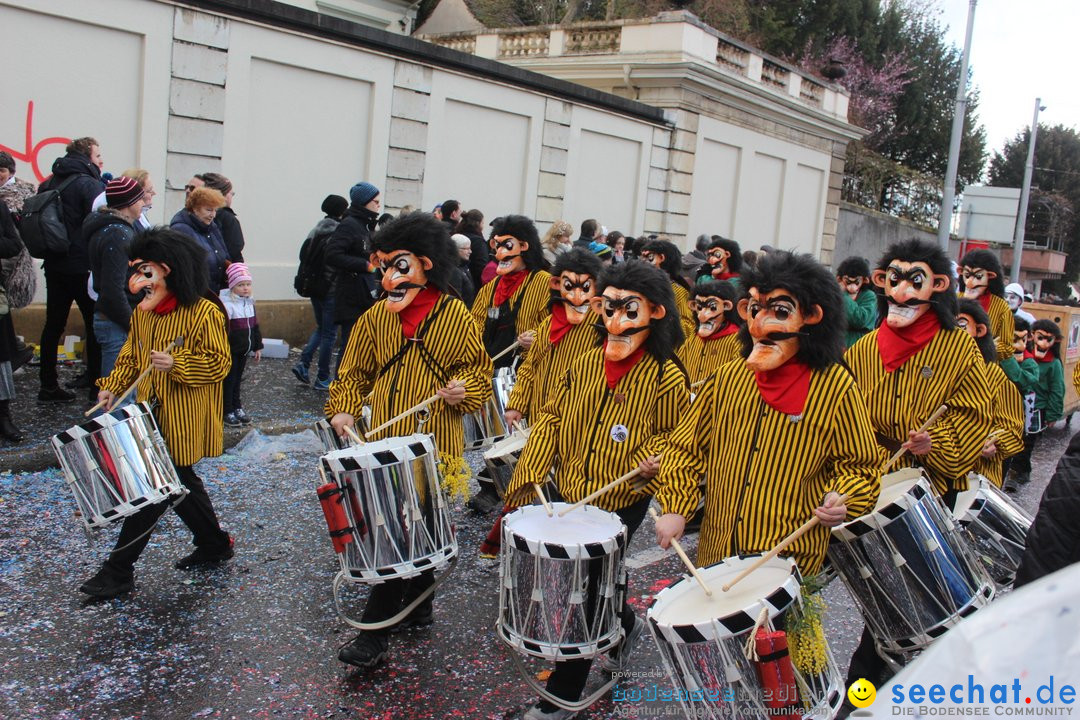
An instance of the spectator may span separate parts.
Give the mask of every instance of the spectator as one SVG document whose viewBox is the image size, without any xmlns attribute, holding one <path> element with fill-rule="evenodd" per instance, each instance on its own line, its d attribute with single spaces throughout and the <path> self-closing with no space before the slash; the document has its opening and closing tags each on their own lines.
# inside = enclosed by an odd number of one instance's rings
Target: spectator
<svg viewBox="0 0 1080 720">
<path fill-rule="evenodd" d="M 398 213 L 397 217 L 402 217 L 406 215 L 416 211 L 416 206 L 409 204 L 407 204 L 400 209 Z"/>
<path fill-rule="evenodd" d="M 748 268 L 753 268 L 757 267 L 758 261 L 762 257 L 762 253 L 757 252 L 750 250 L 742 252 L 743 265 Z"/>
<path fill-rule="evenodd" d="M 462 213 L 460 203 L 456 200 L 451 199 L 443 202 L 441 206 L 441 220 L 448 225 L 449 232 L 453 235 L 461 219 Z"/>
<path fill-rule="evenodd" d="M 367 182 L 359 182 L 350 189 L 350 206 L 346 214 L 329 239 L 326 250 L 326 264 L 337 272 L 335 297 L 334 320 L 341 326 L 341 339 L 338 360 L 338 364 L 357 318 L 373 304 L 378 285 L 369 259 L 371 252 L 370 237 L 376 226 L 381 206 L 381 192 L 375 185 Z"/>
<path fill-rule="evenodd" d="M 485 268 L 489 260 L 489 245 L 484 236 L 484 215 L 479 209 L 470 209 L 462 215 L 455 232 L 467 236 L 471 242 L 471 249 L 469 261 L 469 269 L 472 277 L 474 289 L 481 287 L 483 283 L 482 278 Z"/>
<path fill-rule="evenodd" d="M 870 280 L 870 269 L 868 261 L 863 257 L 853 256 L 844 260 L 838 265 L 836 273 L 837 279 L 843 292 L 843 300 L 846 316 L 845 347 L 851 347 L 859 338 L 876 328 L 877 312 L 877 297 Z"/>
<path fill-rule="evenodd" d="M 625 261 L 625 248 L 626 240 L 623 234 L 618 231 L 612 231 L 607 236 L 607 244 L 612 248 L 613 254 L 613 264 L 618 264 Z"/>
<path fill-rule="evenodd" d="M 606 226 L 601 225 L 598 229 L 596 234 L 593 239 L 596 242 L 607 245 L 607 240 L 608 230 Z"/>
<path fill-rule="evenodd" d="M 227 285 L 225 270 L 229 257 L 220 228 L 214 222 L 217 213 L 225 204 L 225 199 L 218 190 L 207 187 L 198 187 L 187 196 L 184 210 L 178 212 L 171 222 L 171 228 L 198 241 L 206 252 L 209 290 L 216 296 Z"/>
<path fill-rule="evenodd" d="M 223 382 L 223 408 L 224 424 L 233 427 L 250 424 L 252 420 L 242 407 L 240 386 L 248 355 L 252 355 L 257 363 L 260 359 L 263 345 L 252 294 L 252 278 L 247 266 L 242 263 L 230 263 L 226 269 L 228 288 L 221 291 L 220 299 L 228 315 L 228 334 L 232 364 L 229 372 Z"/>
<path fill-rule="evenodd" d="M 313 388 L 320 391 L 328 391 L 330 382 L 330 361 L 337 329 L 334 318 L 337 271 L 326 263 L 326 245 L 348 209 L 348 202 L 344 197 L 331 194 L 324 199 L 321 208 L 325 215 L 310 232 L 301 250 L 301 259 L 320 265 L 324 281 L 321 286 L 312 289 L 310 300 L 316 323 L 316 327 L 302 351 L 299 363 L 292 368 L 292 373 L 305 385 L 310 384 L 309 367 L 318 348 L 317 375 Z"/>
<path fill-rule="evenodd" d="M 611 249 L 608 245 L 594 241 L 589 244 L 588 249 L 598 257 L 602 266 L 606 268 L 612 264 L 613 257 L 613 253 Z"/>
<path fill-rule="evenodd" d="M 16 177 L 16 166 L 13 158 L 7 151 L 0 151 L 0 201 L 4 202 L 12 213 L 18 213 L 21 209 L 25 199 L 35 194 L 35 186 L 31 183 Z"/>
<path fill-rule="evenodd" d="M 1018 283 L 1009 283 L 1004 290 L 1006 299 L 1015 317 L 1023 319 L 1030 325 L 1034 323 L 1036 319 L 1032 314 L 1022 309 L 1022 306 L 1025 299 L 1025 294 L 1022 286 Z"/>
<path fill-rule="evenodd" d="M 390 213 L 384 213 L 379 216 L 376 222 L 376 229 L 380 229 L 394 219 L 396 218 Z"/>
<path fill-rule="evenodd" d="M 14 422 L 10 410 L 10 403 L 15 397 L 15 387 L 13 377 L 12 363 L 18 351 L 11 313 L 9 309 L 0 315 L 0 436 L 13 443 L 20 443 L 26 437 Z M 23 250 L 23 246 L 6 203 L 0 202 L 0 259 L 16 258 Z"/>
<path fill-rule="evenodd" d="M 588 219 L 582 222 L 580 230 L 580 235 L 578 239 L 574 241 L 573 246 L 588 249 L 590 244 L 593 240 L 599 226 L 598 222 L 594 219 Z"/>
<path fill-rule="evenodd" d="M 453 235 L 451 239 L 454 241 L 460 260 L 458 268 L 459 278 L 450 284 L 458 291 L 460 297 L 467 307 L 471 307 L 475 299 L 476 291 L 472 279 L 469 263 L 472 250 L 472 241 L 466 235 L 458 233 Z"/>
<path fill-rule="evenodd" d="M 439 220 L 443 220 L 442 208 L 442 204 L 437 204 L 433 209 L 432 214 L 435 218 Z"/>
<path fill-rule="evenodd" d="M 541 241 L 545 260 L 551 265 L 555 264 L 556 256 L 570 249 L 571 245 L 572 225 L 562 220 L 557 220 L 548 230 Z"/>
<path fill-rule="evenodd" d="M 205 186 L 220 191 L 226 204 L 219 209 L 214 218 L 214 222 L 220 230 L 230 262 L 243 262 L 243 250 L 245 246 L 245 240 L 240 223 L 235 213 L 232 209 L 232 204 L 235 194 L 231 181 L 226 177 L 218 173 L 208 172 L 201 175 Z"/>
<path fill-rule="evenodd" d="M 82 223 L 92 210 L 94 200 L 104 189 L 100 168 L 103 163 L 98 142 L 89 136 L 72 141 L 67 147 L 65 156 L 57 159 L 52 166 L 53 175 L 40 186 L 39 191 L 59 187 L 67 181 L 71 181 L 61 193 L 64 221 L 69 241 L 68 253 L 48 254 L 43 262 L 46 286 L 46 317 L 40 340 L 40 379 L 39 402 L 69 403 L 75 399 L 75 395 L 59 387 L 57 369 L 57 346 L 63 334 L 72 302 L 77 304 L 84 323 L 86 338 L 84 349 L 85 375 L 76 379 L 76 387 L 92 388 L 100 373 L 100 352 L 93 331 L 94 304 L 88 293 L 89 263 L 85 241 L 81 233 Z"/>
</svg>

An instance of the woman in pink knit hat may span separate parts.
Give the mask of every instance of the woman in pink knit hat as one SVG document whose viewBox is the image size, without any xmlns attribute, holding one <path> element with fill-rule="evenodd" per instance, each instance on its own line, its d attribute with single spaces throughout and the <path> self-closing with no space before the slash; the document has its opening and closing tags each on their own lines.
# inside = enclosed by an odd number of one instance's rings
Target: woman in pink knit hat
<svg viewBox="0 0 1080 720">
<path fill-rule="evenodd" d="M 248 355 L 253 355 L 257 363 L 261 358 L 262 338 L 257 319 L 252 291 L 252 277 L 246 264 L 237 262 L 227 264 L 226 273 L 228 288 L 221 291 L 220 299 L 228 314 L 228 332 L 232 361 L 232 368 L 223 383 L 224 411 L 224 424 L 233 427 L 250 424 L 252 420 L 243 409 L 240 394 L 240 384 Z"/>
</svg>

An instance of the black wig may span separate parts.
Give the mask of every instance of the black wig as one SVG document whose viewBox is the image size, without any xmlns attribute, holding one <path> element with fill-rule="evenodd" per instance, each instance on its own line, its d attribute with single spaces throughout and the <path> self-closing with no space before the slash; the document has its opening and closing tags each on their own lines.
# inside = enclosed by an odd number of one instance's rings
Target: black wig
<svg viewBox="0 0 1080 720">
<path fill-rule="evenodd" d="M 579 274 L 586 274 L 599 281 L 603 266 L 595 253 L 583 248 L 575 247 L 556 256 L 555 262 L 550 273 L 557 278 L 564 271 Z"/>
<path fill-rule="evenodd" d="M 846 315 L 843 304 L 842 291 L 830 271 L 808 254 L 796 255 L 786 251 L 774 251 L 759 259 L 756 267 L 747 269 L 741 278 L 745 296 L 752 287 L 762 294 L 783 288 L 794 298 L 804 316 L 815 304 L 821 308 L 822 316 L 818 323 L 803 325 L 796 359 L 814 369 L 824 369 L 840 360 L 845 350 Z M 743 326 L 739 332 L 743 358 L 748 357 L 753 347 L 753 340 L 747 327 Z"/>
<path fill-rule="evenodd" d="M 913 238 L 891 244 L 878 262 L 877 269 L 887 271 L 891 262 L 895 260 L 911 263 L 918 262 L 926 263 L 933 274 L 939 274 L 949 278 L 949 285 L 943 290 L 931 296 L 931 307 L 937 315 L 942 328 L 948 330 L 955 328 L 955 320 L 957 300 L 956 283 L 951 262 L 945 252 L 934 242 Z M 887 317 L 888 311 L 887 295 L 883 291 L 878 294 L 878 313 L 881 318 Z"/>
<path fill-rule="evenodd" d="M 737 326 L 742 326 L 742 320 L 738 313 L 737 307 L 739 294 L 734 285 L 730 282 L 711 280 L 696 284 L 691 291 L 691 300 L 710 297 L 719 297 L 732 303 L 732 308 L 724 313 L 724 320 Z"/>
<path fill-rule="evenodd" d="M 727 260 L 727 271 L 733 273 L 741 273 L 743 264 L 741 248 L 737 242 L 720 236 L 713 236 L 713 241 L 709 244 L 708 249 L 721 248 L 728 252 L 729 256 Z"/>
<path fill-rule="evenodd" d="M 388 254 L 396 250 L 405 250 L 419 257 L 426 257 L 432 262 L 432 268 L 426 271 L 428 282 L 444 292 L 455 294 L 451 289 L 451 281 L 457 271 L 458 255 L 455 244 L 451 241 L 447 224 L 438 220 L 428 213 L 416 211 L 392 220 L 374 234 L 372 241 L 372 249 Z"/>
<path fill-rule="evenodd" d="M 199 242 L 183 234 L 165 227 L 158 226 L 137 234 L 129 250 L 130 259 L 156 263 L 169 267 L 169 273 L 165 278 L 166 287 L 176 298 L 179 305 L 189 307 L 208 294 L 208 269 L 205 249 Z"/>
<path fill-rule="evenodd" d="M 961 298 L 958 303 L 958 309 L 957 314 L 964 314 L 970 316 L 976 324 L 981 324 L 986 328 L 986 332 L 980 337 L 974 338 L 984 361 L 988 363 L 996 362 L 997 354 L 995 342 L 991 332 L 989 316 L 976 300 Z"/>
<path fill-rule="evenodd" d="M 988 289 L 991 294 L 1004 298 L 1004 284 L 1003 270 L 999 259 L 991 250 L 979 249 L 970 251 L 963 256 L 959 263 L 960 267 L 979 268 L 995 273 L 995 277 L 989 279 Z"/>
<path fill-rule="evenodd" d="M 507 215 L 497 218 L 493 223 L 493 236 L 508 235 L 528 244 L 528 248 L 521 255 L 527 270 L 532 271 L 547 269 L 548 264 L 543 255 L 543 249 L 537 229 L 533 221 L 524 215 Z"/>
<path fill-rule="evenodd" d="M 836 273 L 836 277 L 856 277 L 869 279 L 870 275 L 870 269 L 868 260 L 860 256 L 852 256 L 845 259 L 837 266 Z"/>
<path fill-rule="evenodd" d="M 664 317 L 651 323 L 651 330 L 644 344 L 646 351 L 661 363 L 673 357 L 684 339 L 679 316 L 670 282 L 664 272 L 651 264 L 638 260 L 629 260 L 607 267 L 601 274 L 597 295 L 601 295 L 606 288 L 611 287 L 639 293 L 654 305 L 662 305 L 666 311 Z M 601 342 L 606 338 L 607 332 L 601 320 L 598 326 L 599 337 Z"/>
<path fill-rule="evenodd" d="M 648 241 L 641 249 L 641 253 L 647 252 L 665 256 L 659 268 L 666 272 L 672 282 L 676 282 L 689 290 L 690 286 L 682 275 L 683 262 L 682 255 L 677 246 L 666 240 L 656 240 Z"/>
</svg>

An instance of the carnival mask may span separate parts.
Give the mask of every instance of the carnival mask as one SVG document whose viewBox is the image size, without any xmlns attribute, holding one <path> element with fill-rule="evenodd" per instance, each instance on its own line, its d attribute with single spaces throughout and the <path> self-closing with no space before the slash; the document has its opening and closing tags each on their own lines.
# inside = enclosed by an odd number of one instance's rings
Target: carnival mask
<svg viewBox="0 0 1080 720">
<path fill-rule="evenodd" d="M 595 295 L 596 283 L 595 278 L 588 274 L 569 271 L 563 271 L 559 276 L 551 278 L 551 290 L 559 292 L 566 311 L 567 321 L 572 325 L 578 325 L 587 317 L 591 307 L 590 302 Z"/>
<path fill-rule="evenodd" d="M 984 336 L 987 332 L 987 327 L 985 324 L 977 323 L 971 315 L 964 313 L 959 313 L 956 318 L 956 322 L 957 326 L 966 331 L 974 340 Z"/>
<path fill-rule="evenodd" d="M 752 371 L 758 372 L 776 369 L 798 354 L 801 336 L 807 334 L 802 330 L 805 325 L 818 323 L 822 318 L 822 311 L 819 305 L 814 305 L 805 314 L 787 289 L 778 288 L 766 293 L 761 293 L 753 286 L 749 291 L 749 297 L 739 301 L 739 315 L 747 322 L 747 328 L 754 344 L 745 362 Z"/>
<path fill-rule="evenodd" d="M 691 307 L 695 311 L 697 320 L 697 335 L 701 338 L 707 338 L 725 325 L 725 313 L 732 309 L 733 303 L 729 300 L 715 296 L 699 296 L 691 302 Z"/>
<path fill-rule="evenodd" d="M 129 276 L 128 283 L 129 292 L 133 295 L 143 295 L 138 305 L 139 309 L 148 312 L 154 309 L 170 295 L 165 279 L 171 272 L 168 266 L 151 261 L 145 262 L 141 259 L 131 260 L 129 265 L 134 268 L 134 272 Z"/>
<path fill-rule="evenodd" d="M 963 298 L 977 299 L 988 291 L 988 287 L 990 280 L 997 277 L 996 273 L 981 268 L 965 266 L 961 268 L 960 274 L 964 284 Z"/>
<path fill-rule="evenodd" d="M 1042 359 L 1046 357 L 1047 353 L 1051 351 L 1057 340 L 1056 336 L 1048 332 L 1041 330 L 1036 330 L 1033 332 L 1034 346 L 1034 354 L 1038 359 Z"/>
<path fill-rule="evenodd" d="M 382 286 L 386 294 L 386 309 L 391 312 L 399 313 L 410 305 L 427 283 L 427 271 L 433 267 L 429 258 L 415 255 L 407 250 L 393 250 L 389 252 L 376 251 L 372 257 L 373 262 L 383 270 Z"/>
<path fill-rule="evenodd" d="M 643 251 L 640 257 L 645 262 L 654 265 L 655 267 L 662 268 L 662 265 L 666 258 L 666 256 L 662 254 L 649 251 Z"/>
<path fill-rule="evenodd" d="M 1011 311 L 1014 313 L 1021 307 L 1022 301 L 1022 297 L 1014 293 L 1006 293 L 1005 297 Z"/>
<path fill-rule="evenodd" d="M 627 358 L 641 348 L 649 335 L 652 320 L 661 320 L 667 314 L 664 305 L 655 305 L 643 297 L 639 292 L 612 287 L 607 287 L 601 296 L 594 296 L 590 301 L 594 310 L 602 319 L 607 332 L 605 348 L 605 359 L 612 361 L 618 361 Z"/>
<path fill-rule="evenodd" d="M 934 274 L 926 262 L 908 262 L 900 260 L 892 260 L 886 270 L 877 269 L 872 272 L 873 283 L 884 290 L 888 305 L 887 324 L 894 328 L 909 326 L 930 309 L 933 295 L 948 290 L 951 281 L 949 276 Z"/>
<path fill-rule="evenodd" d="M 727 263 L 731 253 L 720 247 L 710 248 L 706 253 L 706 259 L 710 267 L 711 275 L 716 278 L 727 272 Z"/>
<path fill-rule="evenodd" d="M 501 276 L 525 270 L 526 266 L 523 255 L 529 248 L 528 242 L 519 240 L 511 235 L 498 235 L 493 238 L 494 253 L 497 264 L 496 273 Z"/>
<path fill-rule="evenodd" d="M 1029 332 L 1025 330 L 1014 331 L 1013 348 L 1015 353 L 1022 353 L 1029 350 Z"/>
<path fill-rule="evenodd" d="M 865 281 L 864 277 L 858 277 L 842 276 L 838 278 L 843 289 L 851 298 L 856 298 Z"/>
</svg>

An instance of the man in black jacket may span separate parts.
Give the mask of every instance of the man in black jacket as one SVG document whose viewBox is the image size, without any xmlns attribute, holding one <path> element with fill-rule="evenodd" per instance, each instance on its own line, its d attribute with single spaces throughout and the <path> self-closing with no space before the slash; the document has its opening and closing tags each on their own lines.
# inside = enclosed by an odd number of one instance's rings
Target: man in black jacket
<svg viewBox="0 0 1080 720">
<path fill-rule="evenodd" d="M 39 191 L 55 188 L 70 178 L 74 178 L 60 194 L 69 243 L 68 253 L 47 255 L 43 261 L 46 286 L 46 317 L 40 340 L 40 379 L 39 402 L 64 403 L 72 402 L 76 396 L 59 387 L 57 369 L 57 345 L 65 330 L 67 318 L 72 301 L 77 304 L 84 321 L 86 340 L 84 347 L 87 386 L 92 388 L 100 373 L 100 354 L 93 330 L 94 304 L 87 291 L 89 268 L 86 240 L 81 233 L 82 223 L 90 213 L 95 200 L 105 188 L 100 171 L 103 163 L 98 142 L 89 136 L 72 141 L 67 147 L 65 156 L 57 159 L 52 166 L 52 177 L 39 186 Z"/>
<path fill-rule="evenodd" d="M 381 194 L 377 187 L 367 182 L 359 182 L 350 189 L 350 208 L 327 242 L 325 254 L 325 264 L 337 271 L 334 320 L 342 327 L 341 340 L 337 362 L 340 363 L 341 354 L 348 341 L 351 330 L 357 319 L 373 304 L 378 285 L 369 259 L 371 254 L 370 237 L 376 226 L 381 205 Z"/>
<path fill-rule="evenodd" d="M 1061 457 L 1042 497 L 1038 510 L 1026 539 L 1026 548 L 1016 575 L 1014 589 L 1080 561 L 1080 434 L 1075 434 L 1072 438 L 1065 452 Z"/>
</svg>

